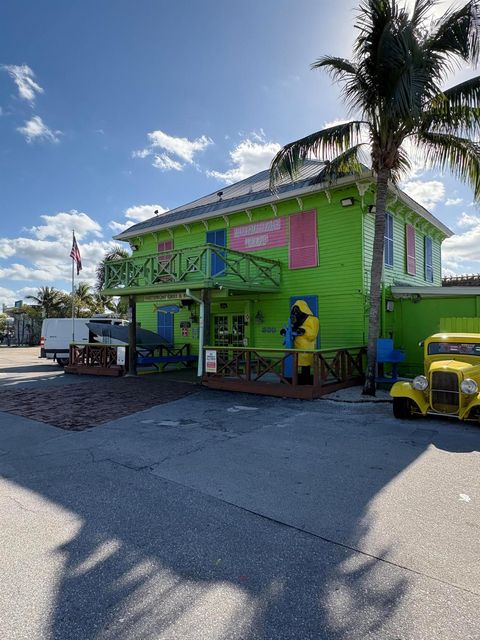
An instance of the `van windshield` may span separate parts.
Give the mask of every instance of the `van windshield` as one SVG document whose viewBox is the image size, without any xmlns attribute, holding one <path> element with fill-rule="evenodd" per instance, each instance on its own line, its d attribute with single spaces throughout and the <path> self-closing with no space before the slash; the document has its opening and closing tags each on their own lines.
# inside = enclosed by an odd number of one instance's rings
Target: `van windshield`
<svg viewBox="0 0 480 640">
<path fill-rule="evenodd" d="M 475 343 L 453 342 L 433 342 L 428 345 L 428 354 L 431 355 L 459 355 L 457 354 L 480 356 L 480 344 Z"/>
</svg>

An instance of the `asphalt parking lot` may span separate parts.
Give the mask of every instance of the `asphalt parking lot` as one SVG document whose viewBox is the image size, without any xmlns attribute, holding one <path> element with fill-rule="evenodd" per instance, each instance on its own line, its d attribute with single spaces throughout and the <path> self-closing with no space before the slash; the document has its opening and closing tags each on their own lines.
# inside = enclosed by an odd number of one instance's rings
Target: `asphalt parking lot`
<svg viewBox="0 0 480 640">
<path fill-rule="evenodd" d="M 198 390 L 188 396 L 79 432 L 70 432 L 11 413 L 0 412 L 0 533 L 2 560 L 0 564 L 0 635 L 10 640 L 139 639 L 275 640 L 280 639 L 477 640 L 480 623 L 480 427 L 431 419 L 406 422 L 393 420 L 389 403 L 355 404 L 325 400 L 303 402 Z M 64 382 L 13 365 L 3 382 L 27 385 L 29 389 L 60 388 Z"/>
</svg>

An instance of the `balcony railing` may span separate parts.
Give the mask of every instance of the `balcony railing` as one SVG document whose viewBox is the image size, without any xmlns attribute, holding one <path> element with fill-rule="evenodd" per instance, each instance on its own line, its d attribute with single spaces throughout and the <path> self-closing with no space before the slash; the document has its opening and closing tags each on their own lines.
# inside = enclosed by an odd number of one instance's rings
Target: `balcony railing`
<svg viewBox="0 0 480 640">
<path fill-rule="evenodd" d="M 108 295 L 122 295 L 160 291 L 173 291 L 183 287 L 196 288 L 227 288 L 254 291 L 275 291 L 280 287 L 281 275 L 281 267 L 279 262 L 256 255 L 236 251 L 213 244 L 206 244 L 199 247 L 176 249 L 139 257 L 134 257 L 106 262 L 103 292 Z"/>
</svg>

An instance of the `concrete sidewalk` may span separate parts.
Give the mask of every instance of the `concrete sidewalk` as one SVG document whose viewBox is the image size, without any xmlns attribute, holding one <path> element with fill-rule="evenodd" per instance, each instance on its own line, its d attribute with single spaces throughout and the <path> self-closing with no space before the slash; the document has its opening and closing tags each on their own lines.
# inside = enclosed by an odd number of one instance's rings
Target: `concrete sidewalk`
<svg viewBox="0 0 480 640">
<path fill-rule="evenodd" d="M 440 640 L 477 639 L 480 626 L 480 491 L 478 479 L 480 428 L 432 419 L 405 423 L 393 420 L 388 403 L 358 405 L 327 401 L 305 402 L 210 392 L 201 392 L 79 433 L 63 431 L 20 417 L 0 413 L 0 510 L 2 551 L 0 604 L 2 637 L 17 639 L 239 639 Z"/>
</svg>

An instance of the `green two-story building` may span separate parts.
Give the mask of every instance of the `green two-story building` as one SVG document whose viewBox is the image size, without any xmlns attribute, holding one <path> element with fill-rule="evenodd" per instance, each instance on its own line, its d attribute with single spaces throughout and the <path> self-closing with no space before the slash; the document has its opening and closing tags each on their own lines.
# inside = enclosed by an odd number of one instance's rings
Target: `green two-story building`
<svg viewBox="0 0 480 640">
<path fill-rule="evenodd" d="M 244 346 L 272 348 L 282 346 L 281 329 L 288 319 L 292 301 L 304 298 L 320 321 L 319 349 L 365 345 L 367 337 L 370 269 L 374 228 L 375 179 L 368 170 L 360 177 L 343 177 L 333 185 L 318 183 L 317 176 L 322 166 L 320 162 L 308 161 L 295 180 L 282 182 L 274 194 L 269 189 L 269 172 L 265 171 L 192 202 L 130 227 L 115 237 L 129 243 L 132 250 L 131 258 L 107 263 L 104 294 L 134 297 L 136 316 L 142 327 L 157 332 L 174 346 L 189 344 L 192 353 L 198 353 L 200 343 L 217 346 Z M 389 194 L 386 222 L 383 283 L 385 292 L 392 285 L 441 286 L 441 243 L 452 232 L 429 212 L 393 185 Z M 389 318 L 393 308 L 387 294 L 382 301 L 382 332 L 394 338 L 394 324 Z M 201 329 L 203 311 L 205 335 Z"/>
</svg>

